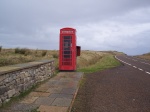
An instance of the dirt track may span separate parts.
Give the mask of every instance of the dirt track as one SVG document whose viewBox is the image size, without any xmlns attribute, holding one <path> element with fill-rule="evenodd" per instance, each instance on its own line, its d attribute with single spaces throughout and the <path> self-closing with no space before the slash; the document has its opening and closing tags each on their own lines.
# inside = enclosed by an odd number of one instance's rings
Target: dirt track
<svg viewBox="0 0 150 112">
<path fill-rule="evenodd" d="M 72 112 L 150 112 L 150 75 L 149 75 L 130 66 L 126 65 L 122 65 L 122 66 L 104 71 L 86 75 L 86 80 L 84 86 L 79 89 L 77 97 L 72 109 Z"/>
</svg>

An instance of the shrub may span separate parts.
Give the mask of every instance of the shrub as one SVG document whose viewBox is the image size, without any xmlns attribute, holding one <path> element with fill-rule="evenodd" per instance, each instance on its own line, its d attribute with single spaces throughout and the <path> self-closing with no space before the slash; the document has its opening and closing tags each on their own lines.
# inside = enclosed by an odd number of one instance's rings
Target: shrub
<svg viewBox="0 0 150 112">
<path fill-rule="evenodd" d="M 58 54 L 53 54 L 53 58 L 58 58 Z"/>
<path fill-rule="evenodd" d="M 30 54 L 31 53 L 29 49 L 24 49 L 25 51 L 24 55 L 26 56 Z"/>
<path fill-rule="evenodd" d="M 18 48 L 15 48 L 15 53 L 18 54 L 24 54 L 26 56 L 30 54 L 30 50 L 26 48 L 21 48 L 23 49 Z"/>
<path fill-rule="evenodd" d="M 47 53 L 47 51 L 45 50 L 43 51 L 42 52 L 42 56 L 45 56 Z"/>
<path fill-rule="evenodd" d="M 0 46 L 0 53 L 2 50 L 2 46 Z"/>
<path fill-rule="evenodd" d="M 35 56 L 38 52 L 38 49 L 36 49 L 34 53 L 35 53 Z"/>
<path fill-rule="evenodd" d="M 20 49 L 19 51 L 19 48 L 15 48 L 15 52 L 16 54 L 19 53 Z"/>
<path fill-rule="evenodd" d="M 26 53 L 26 49 L 22 48 L 24 49 L 20 49 L 20 54 L 25 54 Z"/>
</svg>

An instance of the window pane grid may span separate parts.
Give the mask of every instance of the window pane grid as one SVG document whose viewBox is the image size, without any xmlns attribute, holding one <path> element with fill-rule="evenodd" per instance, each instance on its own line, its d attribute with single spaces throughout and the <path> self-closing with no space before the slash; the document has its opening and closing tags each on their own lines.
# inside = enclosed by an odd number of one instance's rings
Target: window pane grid
<svg viewBox="0 0 150 112">
<path fill-rule="evenodd" d="M 72 53 L 71 49 L 72 45 L 72 37 L 70 36 L 64 36 L 63 38 L 62 49 L 63 47 L 62 56 L 63 54 L 62 61 L 62 65 L 72 65 Z"/>
</svg>

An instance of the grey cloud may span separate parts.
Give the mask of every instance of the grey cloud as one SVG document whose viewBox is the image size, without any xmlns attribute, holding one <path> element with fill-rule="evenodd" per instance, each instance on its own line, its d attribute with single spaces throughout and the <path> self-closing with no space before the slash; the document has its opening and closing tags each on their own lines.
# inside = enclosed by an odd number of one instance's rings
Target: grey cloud
<svg viewBox="0 0 150 112">
<path fill-rule="evenodd" d="M 106 38 L 103 36 L 108 32 L 109 36 L 114 35 L 114 33 L 120 31 L 120 26 L 118 31 L 114 25 L 110 28 L 105 26 L 110 26 L 111 22 L 112 21 L 116 22 L 117 21 L 123 24 L 141 24 L 145 23 L 145 24 L 150 22 L 149 17 L 150 0 L 144 0 L 140 1 L 134 0 L 78 0 L 74 1 L 68 0 L 64 0 L 60 1 L 56 0 L 1 0 L 0 3 L 0 44 L 7 47 L 14 47 L 19 46 L 35 48 L 50 49 L 58 49 L 59 39 L 59 30 L 60 28 L 68 26 L 77 28 L 77 33 L 79 37 L 78 42 L 82 47 L 83 49 L 102 50 L 117 49 L 120 41 L 116 38 L 117 40 L 111 44 L 111 40 L 107 42 Z M 106 25 L 101 28 L 101 24 L 100 23 L 106 24 Z M 144 46 L 139 45 L 145 49 L 146 49 L 147 44 Z M 147 34 L 138 34 L 139 37 Z M 94 38 L 98 39 L 96 45 Z M 123 33 L 119 37 L 123 39 Z M 104 45 L 100 47 L 99 43 Z M 138 42 L 140 40 L 134 39 Z M 125 25 L 121 27 L 126 27 Z M 99 30 L 100 27 L 102 30 Z M 104 32 L 104 35 L 101 33 Z M 97 38 L 94 36 L 97 35 Z M 128 50 L 124 50 L 125 52 Z M 134 14 L 137 13 L 137 15 Z M 102 40 L 104 41 L 99 41 Z M 124 49 L 126 48 L 121 48 Z"/>
</svg>

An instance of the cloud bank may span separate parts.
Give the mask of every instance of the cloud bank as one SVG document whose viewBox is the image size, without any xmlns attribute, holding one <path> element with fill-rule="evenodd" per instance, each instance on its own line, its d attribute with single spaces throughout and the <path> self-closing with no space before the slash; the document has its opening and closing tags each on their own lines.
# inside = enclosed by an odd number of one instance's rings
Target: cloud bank
<svg viewBox="0 0 150 112">
<path fill-rule="evenodd" d="M 59 30 L 64 27 L 72 27 L 77 29 L 77 43 L 85 50 L 96 50 L 100 51 L 105 50 L 115 50 L 124 52 L 130 55 L 142 54 L 150 51 L 150 47 L 148 43 L 150 42 L 150 0 L 144 0 L 140 1 L 134 0 L 83 0 L 82 1 L 78 0 L 75 1 L 65 0 L 60 1 L 56 0 L 21 0 L 1 0 L 0 3 L 0 45 L 6 48 L 24 47 L 36 49 L 59 49 Z"/>
</svg>

